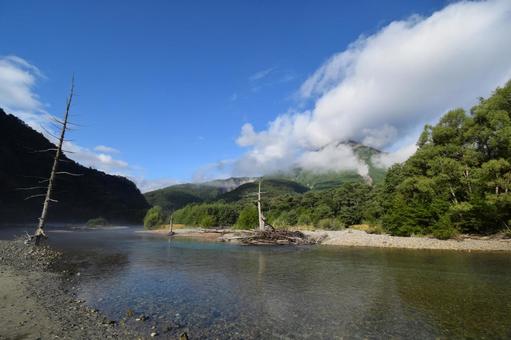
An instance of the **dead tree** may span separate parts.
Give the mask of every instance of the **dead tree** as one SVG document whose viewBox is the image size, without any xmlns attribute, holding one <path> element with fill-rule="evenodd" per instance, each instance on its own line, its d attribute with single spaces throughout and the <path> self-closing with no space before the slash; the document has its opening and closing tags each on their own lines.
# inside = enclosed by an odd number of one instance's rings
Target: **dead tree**
<svg viewBox="0 0 511 340">
<path fill-rule="evenodd" d="M 36 229 L 34 235 L 29 235 L 29 240 L 27 241 L 34 240 L 34 245 L 39 245 L 42 239 L 48 238 L 44 231 L 46 223 L 46 220 L 50 203 L 59 201 L 52 198 L 52 195 L 57 174 L 58 175 L 65 175 L 80 176 L 80 174 L 75 174 L 63 171 L 59 172 L 58 167 L 63 150 L 63 144 L 65 140 L 65 136 L 66 132 L 69 128 L 69 124 L 68 120 L 70 108 L 74 93 L 74 76 L 72 79 L 70 91 L 69 95 L 67 99 L 65 112 L 63 121 L 53 117 L 52 118 L 54 123 L 58 124 L 61 128 L 59 137 L 55 136 L 53 137 L 58 138 L 58 143 L 56 149 L 47 149 L 40 152 L 55 151 L 55 155 L 53 159 L 53 164 L 51 170 L 50 176 L 48 179 L 44 179 L 39 183 L 48 183 L 46 187 L 43 187 L 47 190 L 45 194 L 38 194 L 27 197 L 26 199 L 37 197 L 45 197 L 40 217 L 38 219 L 38 224 Z M 31 188 L 23 188 L 27 190 L 41 188 L 41 187 L 33 187 Z"/>
<path fill-rule="evenodd" d="M 259 231 L 263 231 L 269 229 L 274 230 L 273 226 L 266 222 L 266 219 L 262 211 L 262 203 L 261 194 L 265 193 L 261 191 L 261 187 L 262 179 L 260 179 L 258 183 L 258 191 L 257 193 L 249 194 L 250 195 L 257 195 L 257 199 L 256 203 L 258 212 L 258 226 L 256 229 Z"/>
<path fill-rule="evenodd" d="M 171 213 L 169 220 L 169 227 L 168 236 L 172 236 L 176 233 L 173 232 L 173 214 Z"/>
<path fill-rule="evenodd" d="M 257 202 L 258 214 L 259 230 L 261 231 L 265 229 L 264 220 L 263 213 L 262 215 L 261 198 L 261 180 L 259 180 L 258 185 L 258 196 Z"/>
</svg>

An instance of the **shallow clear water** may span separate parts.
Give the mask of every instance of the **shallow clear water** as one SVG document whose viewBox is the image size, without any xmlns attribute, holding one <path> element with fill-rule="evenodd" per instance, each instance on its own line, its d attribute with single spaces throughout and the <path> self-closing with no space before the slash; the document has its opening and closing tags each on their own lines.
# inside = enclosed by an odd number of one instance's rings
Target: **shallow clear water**
<svg viewBox="0 0 511 340">
<path fill-rule="evenodd" d="M 162 237 L 138 233 L 132 228 L 110 230 L 82 231 L 60 229 L 50 233 L 52 243 L 83 260 L 82 281 L 79 294 L 91 305 L 103 311 L 113 319 L 123 318 L 128 308 L 151 317 L 146 326 L 156 325 L 161 330 L 170 325 L 175 332 L 187 331 L 192 338 L 360 338 L 430 338 L 437 337 L 460 338 L 511 338 L 511 255 L 503 253 L 472 253 L 329 247 L 253 247 L 187 240 L 168 240 Z M 4 230 L 0 236 L 11 235 Z"/>
</svg>

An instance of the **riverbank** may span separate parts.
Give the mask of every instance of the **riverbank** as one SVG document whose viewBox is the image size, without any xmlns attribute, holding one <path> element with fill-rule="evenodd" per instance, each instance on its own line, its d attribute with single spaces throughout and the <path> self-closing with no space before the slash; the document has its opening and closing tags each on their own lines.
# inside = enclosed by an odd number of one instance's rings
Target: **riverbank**
<svg viewBox="0 0 511 340">
<path fill-rule="evenodd" d="M 25 246 L 21 240 L 15 241 L 0 241 L 0 316 L 0 339 L 39 339 L 62 338 L 69 339 L 144 338 L 121 322 L 110 320 L 98 311 L 86 306 L 83 301 L 77 299 L 77 294 L 79 274 L 68 267 L 62 254 L 46 247 Z"/>
<path fill-rule="evenodd" d="M 457 239 L 443 240 L 427 237 L 406 237 L 392 236 L 384 234 L 369 234 L 363 231 L 351 229 L 347 229 L 339 231 L 319 231 L 303 232 L 307 235 L 313 235 L 317 237 L 318 233 L 326 236 L 320 244 L 334 246 L 367 247 L 390 248 L 413 249 L 444 250 L 469 251 L 511 251 L 511 239 L 506 239 L 493 237 L 462 235 Z"/>
<path fill-rule="evenodd" d="M 511 239 L 507 239 L 497 236 L 485 236 L 463 235 L 456 239 L 447 240 L 443 240 L 427 237 L 418 237 L 414 236 L 408 237 L 391 236 L 386 234 L 369 234 L 364 231 L 347 228 L 347 229 L 335 231 L 323 230 L 301 230 L 305 235 L 318 241 L 318 244 L 330 246 L 361 247 L 393 248 L 406 249 L 445 250 L 468 251 L 502 251 L 511 252 Z M 212 230 L 196 228 L 184 228 L 174 230 L 176 237 L 185 237 L 211 241 L 223 241 L 235 235 L 239 231 L 230 229 Z M 166 236 L 168 232 L 167 228 L 166 229 L 143 231 L 141 232 Z"/>
<path fill-rule="evenodd" d="M 235 230 L 227 229 L 211 229 L 211 230 L 199 228 L 179 228 L 173 230 L 173 237 L 191 238 L 195 239 L 199 239 L 203 241 L 218 241 L 221 236 L 228 233 L 231 233 Z M 145 230 L 136 231 L 139 233 L 145 234 L 144 233 L 157 235 L 164 236 L 168 236 L 169 231 L 167 227 L 163 229 Z"/>
</svg>

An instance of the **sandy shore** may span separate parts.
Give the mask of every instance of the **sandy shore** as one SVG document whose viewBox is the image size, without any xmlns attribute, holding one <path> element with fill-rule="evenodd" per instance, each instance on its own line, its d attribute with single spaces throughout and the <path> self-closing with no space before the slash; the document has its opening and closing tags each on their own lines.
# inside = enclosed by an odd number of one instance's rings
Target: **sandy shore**
<svg viewBox="0 0 511 340">
<path fill-rule="evenodd" d="M 324 234 L 324 238 L 320 243 L 324 245 L 339 246 L 355 246 L 368 247 L 391 248 L 418 249 L 454 250 L 463 251 L 511 251 L 511 239 L 502 239 L 487 237 L 471 237 L 464 235 L 458 240 L 442 240 L 426 237 L 401 237 L 382 234 L 369 234 L 363 231 L 351 229 L 347 229 L 339 231 L 320 231 L 304 232 L 305 234 L 317 237 Z"/>
<path fill-rule="evenodd" d="M 180 228 L 172 230 L 174 233 L 173 237 L 184 238 L 190 238 L 199 239 L 205 241 L 218 241 L 223 234 L 220 229 L 218 232 L 210 232 L 206 229 L 196 228 Z M 136 231 L 139 233 L 156 234 L 154 235 L 168 236 L 168 229 L 158 229 L 154 230 L 148 230 Z M 227 233 L 231 231 L 228 229 L 223 229 Z"/>
<path fill-rule="evenodd" d="M 133 330 L 127 327 L 123 323 L 110 320 L 99 312 L 86 306 L 83 301 L 77 299 L 76 292 L 79 276 L 72 271 L 63 270 L 61 254 L 47 248 L 33 248 L 25 245 L 19 241 L 0 241 L 0 339 L 97 339 L 116 338 L 121 339 L 150 338 L 140 336 Z"/>
<path fill-rule="evenodd" d="M 349 229 L 334 231 L 322 230 L 306 231 L 301 231 L 306 235 L 317 240 L 319 244 L 331 246 L 367 247 L 390 248 L 415 249 L 447 250 L 468 251 L 507 251 L 511 252 L 511 239 L 506 239 L 484 236 L 474 236 L 462 235 L 458 240 L 443 240 L 427 237 L 404 237 L 392 236 L 384 234 L 369 234 L 364 231 Z M 189 228 L 185 228 L 175 230 L 175 237 L 187 237 L 210 241 L 221 241 L 221 238 L 224 234 L 216 232 L 212 233 L 207 231 L 207 229 Z M 168 235 L 168 229 L 160 230 L 142 231 L 146 233 L 157 234 L 164 236 Z M 228 237 L 230 232 L 235 234 L 236 230 L 222 229 Z"/>
</svg>

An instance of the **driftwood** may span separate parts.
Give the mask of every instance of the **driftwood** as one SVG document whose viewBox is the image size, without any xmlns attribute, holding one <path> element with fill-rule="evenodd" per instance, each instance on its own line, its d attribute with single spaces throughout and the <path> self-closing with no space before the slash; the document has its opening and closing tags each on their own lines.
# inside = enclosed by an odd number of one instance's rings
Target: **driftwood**
<svg viewBox="0 0 511 340">
<path fill-rule="evenodd" d="M 203 233 L 214 233 L 225 234 L 230 233 L 233 231 L 229 229 L 204 229 L 202 228 L 198 230 L 200 231 L 198 232 Z"/>
<path fill-rule="evenodd" d="M 242 244 L 255 245 L 300 245 L 313 244 L 317 242 L 309 238 L 300 231 L 291 231 L 283 229 L 281 230 L 274 229 L 270 230 L 257 231 L 251 235 L 242 236 L 237 238 Z"/>
</svg>

